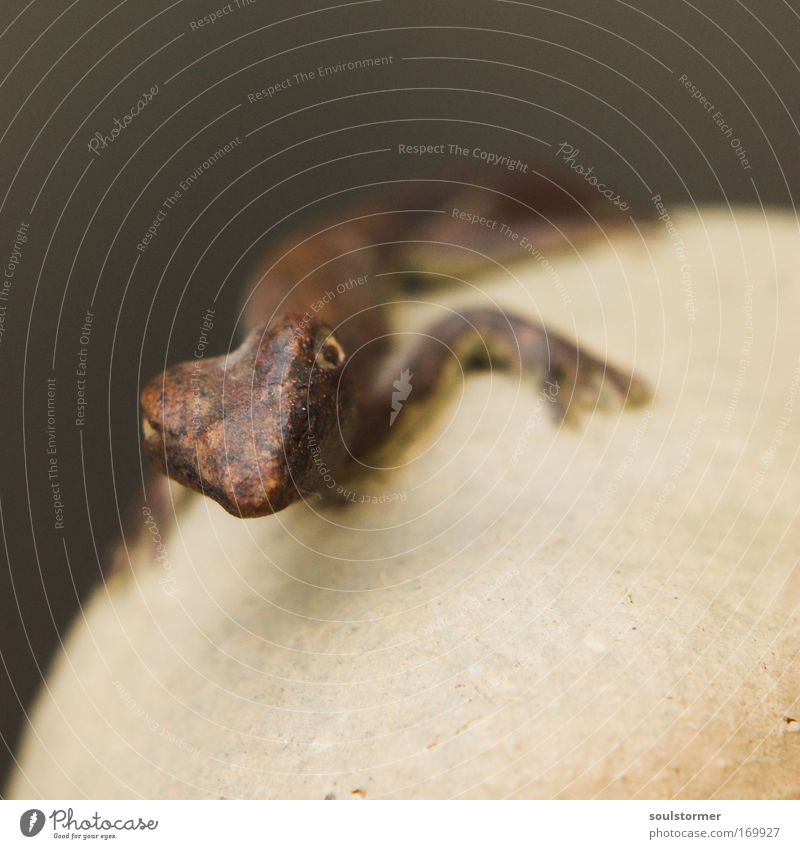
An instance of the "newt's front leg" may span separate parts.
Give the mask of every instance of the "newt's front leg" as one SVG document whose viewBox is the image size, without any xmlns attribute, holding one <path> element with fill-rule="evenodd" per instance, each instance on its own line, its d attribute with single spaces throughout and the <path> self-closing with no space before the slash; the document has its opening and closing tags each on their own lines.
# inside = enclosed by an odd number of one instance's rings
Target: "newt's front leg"
<svg viewBox="0 0 800 849">
<path fill-rule="evenodd" d="M 448 387 L 456 385 L 459 373 L 467 372 L 477 367 L 519 373 L 524 380 L 547 394 L 556 418 L 576 425 L 582 413 L 641 405 L 650 399 L 650 392 L 641 380 L 604 362 L 558 334 L 527 318 L 495 308 L 475 308 L 453 313 L 421 332 L 414 346 L 393 356 L 376 379 L 368 402 L 364 402 L 350 449 L 355 458 L 362 459 L 389 442 L 391 429 L 401 414 L 417 423 L 421 420 L 413 412 L 430 399 L 447 392 Z"/>
</svg>

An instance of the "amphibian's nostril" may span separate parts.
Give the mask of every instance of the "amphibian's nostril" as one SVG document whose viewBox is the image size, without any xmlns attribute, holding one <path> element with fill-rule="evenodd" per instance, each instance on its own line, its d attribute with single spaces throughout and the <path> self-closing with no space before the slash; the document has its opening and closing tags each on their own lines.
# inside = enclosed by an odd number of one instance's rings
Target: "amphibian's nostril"
<svg viewBox="0 0 800 849">
<path fill-rule="evenodd" d="M 327 370 L 338 368 L 344 362 L 346 355 L 342 347 L 334 335 L 329 335 L 317 353 L 315 359 L 316 364 L 319 368 Z"/>
</svg>

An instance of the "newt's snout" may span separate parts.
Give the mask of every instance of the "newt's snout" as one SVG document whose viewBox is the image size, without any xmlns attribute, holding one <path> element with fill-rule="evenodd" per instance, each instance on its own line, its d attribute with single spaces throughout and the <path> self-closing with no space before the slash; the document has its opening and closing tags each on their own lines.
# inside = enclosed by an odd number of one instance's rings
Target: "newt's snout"
<svg viewBox="0 0 800 849">
<path fill-rule="evenodd" d="M 338 340 L 323 327 L 291 315 L 277 326 L 252 332 L 237 350 L 219 357 L 176 364 L 151 381 L 141 393 L 142 425 L 146 453 L 174 480 L 212 498 L 233 515 L 247 518 L 266 515 L 282 509 L 306 493 L 317 489 L 315 458 L 322 456 L 329 468 L 340 460 L 341 424 L 338 414 L 338 399 L 347 388 L 339 385 L 347 355 Z"/>
</svg>

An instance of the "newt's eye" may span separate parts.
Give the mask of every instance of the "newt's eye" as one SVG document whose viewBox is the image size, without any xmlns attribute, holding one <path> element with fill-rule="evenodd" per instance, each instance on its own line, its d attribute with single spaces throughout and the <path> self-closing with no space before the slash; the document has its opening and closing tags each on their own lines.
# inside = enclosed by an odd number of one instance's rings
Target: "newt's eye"
<svg viewBox="0 0 800 849">
<path fill-rule="evenodd" d="M 331 334 L 326 336 L 316 355 L 315 360 L 317 366 L 322 369 L 327 370 L 335 369 L 342 365 L 346 357 L 344 350 L 334 335 Z"/>
</svg>

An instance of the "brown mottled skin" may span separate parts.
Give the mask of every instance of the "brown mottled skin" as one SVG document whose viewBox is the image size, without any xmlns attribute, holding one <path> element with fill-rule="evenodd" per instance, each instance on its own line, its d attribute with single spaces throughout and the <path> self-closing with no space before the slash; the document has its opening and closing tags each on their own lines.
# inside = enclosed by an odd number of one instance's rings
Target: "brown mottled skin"
<svg viewBox="0 0 800 849">
<path fill-rule="evenodd" d="M 391 312 L 391 283 L 375 274 L 400 272 L 408 276 L 467 273 L 480 263 L 509 262 L 526 256 L 514 242 L 495 228 L 460 221 L 452 209 L 468 211 L 510 225 L 540 247 L 600 233 L 585 209 L 598 201 L 593 194 L 578 199 L 539 176 L 516 175 L 490 190 L 446 180 L 423 181 L 406 198 L 404 185 L 279 244 L 266 256 L 246 309 L 247 336 L 238 349 L 224 356 L 177 364 L 150 381 L 141 394 L 145 448 L 151 459 L 177 481 L 214 499 L 232 514 L 246 518 L 270 514 L 323 489 L 324 474 L 335 477 L 388 444 L 393 383 L 403 368 L 412 374 L 412 391 L 403 404 L 411 407 L 439 393 L 449 365 L 467 367 L 477 361 L 494 368 L 519 368 L 544 386 L 557 387 L 553 407 L 562 417 L 612 394 L 621 404 L 645 401 L 648 391 L 634 378 L 607 365 L 530 320 L 495 309 L 479 308 L 454 312 L 419 333 L 414 344 L 395 351 L 390 342 L 386 312 Z M 362 279 L 340 292 L 339 283 Z"/>
</svg>

